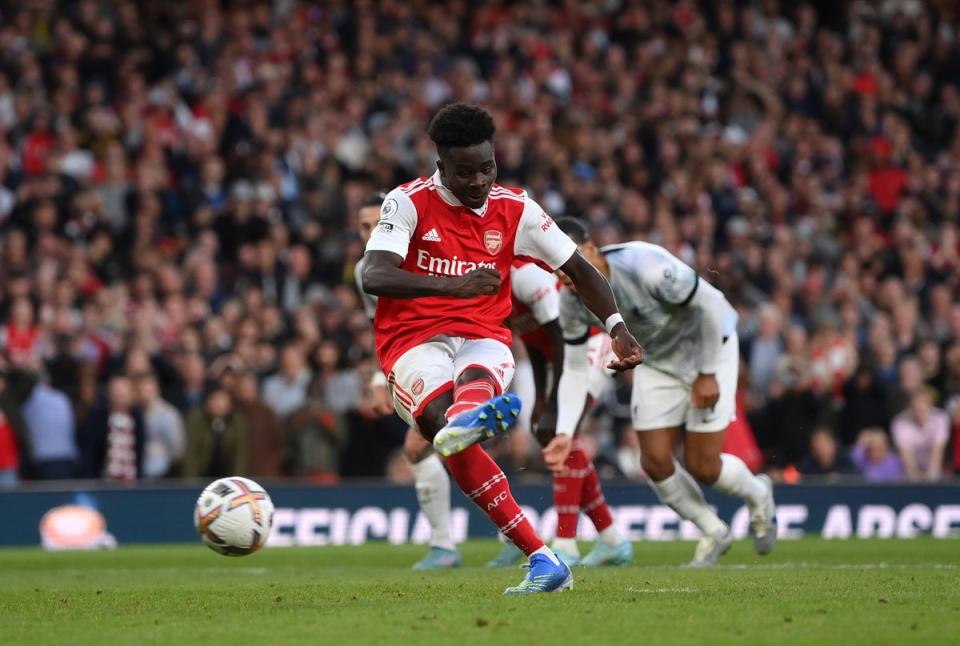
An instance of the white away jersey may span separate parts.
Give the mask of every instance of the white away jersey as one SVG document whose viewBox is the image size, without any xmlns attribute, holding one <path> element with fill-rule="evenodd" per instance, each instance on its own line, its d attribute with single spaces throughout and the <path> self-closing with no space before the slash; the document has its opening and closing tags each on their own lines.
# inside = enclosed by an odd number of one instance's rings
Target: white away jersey
<svg viewBox="0 0 960 646">
<path fill-rule="evenodd" d="M 689 382 L 696 378 L 701 364 L 700 312 L 697 308 L 688 306 L 696 291 L 700 280 L 695 271 L 660 246 L 643 242 L 631 242 L 608 246 L 601 249 L 608 263 L 610 272 L 609 281 L 626 325 L 644 349 L 646 365 Z M 586 307 L 575 292 L 564 288 L 561 294 L 561 324 L 566 341 L 585 340 L 590 325 L 603 325 Z M 724 336 L 732 336 L 736 330 L 737 313 L 724 298 L 722 315 Z"/>
</svg>

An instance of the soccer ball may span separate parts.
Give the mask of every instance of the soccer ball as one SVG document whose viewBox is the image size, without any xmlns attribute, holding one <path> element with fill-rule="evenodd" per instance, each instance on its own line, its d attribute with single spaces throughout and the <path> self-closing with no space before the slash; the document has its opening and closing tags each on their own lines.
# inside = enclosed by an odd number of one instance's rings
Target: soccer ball
<svg viewBox="0 0 960 646">
<path fill-rule="evenodd" d="M 216 480 L 204 489 L 195 505 L 194 524 L 204 544 L 218 553 L 230 556 L 241 556 L 253 553 L 265 544 L 272 525 L 274 506 L 267 492 L 257 482 L 241 477 L 229 477 Z"/>
</svg>

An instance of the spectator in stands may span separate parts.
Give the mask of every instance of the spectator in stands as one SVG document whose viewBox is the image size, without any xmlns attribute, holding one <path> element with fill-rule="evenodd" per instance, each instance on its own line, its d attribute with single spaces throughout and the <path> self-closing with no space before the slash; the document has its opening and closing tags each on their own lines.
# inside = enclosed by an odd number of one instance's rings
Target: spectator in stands
<svg viewBox="0 0 960 646">
<path fill-rule="evenodd" d="M 346 444 L 347 438 L 347 428 L 346 419 L 326 406 L 324 394 L 324 382 L 315 380 L 310 386 L 309 396 L 302 406 L 289 415 L 285 423 L 287 439 L 288 471 L 291 475 L 305 476 L 317 481 L 328 482 L 338 479 L 340 464 L 340 456 Z"/>
<path fill-rule="evenodd" d="M 761 307 L 759 315 L 759 331 L 750 344 L 749 359 L 749 370 L 750 382 L 755 393 L 760 396 L 759 404 L 765 401 L 773 382 L 776 369 L 776 364 L 784 349 L 783 341 L 781 337 L 783 321 L 781 313 L 776 305 L 769 303 Z"/>
<path fill-rule="evenodd" d="M 82 459 L 80 475 L 85 478 L 101 478 L 118 481 L 133 481 L 143 476 L 144 459 L 146 447 L 146 438 L 142 410 L 136 405 L 134 387 L 129 377 L 117 374 L 109 379 L 106 398 L 93 408 L 84 419 L 78 422 L 77 439 Z"/>
<path fill-rule="evenodd" d="M 145 445 L 143 463 L 143 478 L 164 478 L 175 474 L 184 453 L 186 442 L 186 434 L 183 417 L 175 407 L 161 397 L 158 381 L 154 373 L 143 373 L 135 377 L 138 402 L 143 412 L 145 437 Z"/>
<path fill-rule="evenodd" d="M 63 393 L 54 389 L 34 376 L 24 376 L 29 382 L 28 390 L 29 395 L 24 402 L 21 409 L 22 416 L 27 429 L 30 460 L 29 470 L 33 477 L 41 480 L 74 478 L 85 473 L 77 473 L 81 454 L 76 441 L 76 429 L 73 411 L 68 397 Z"/>
<path fill-rule="evenodd" d="M 862 430 L 871 427 L 888 428 L 890 420 L 886 391 L 877 383 L 872 367 L 862 362 L 851 378 L 843 386 L 843 406 L 839 415 L 840 441 L 844 446 L 849 447 L 855 444 Z"/>
<path fill-rule="evenodd" d="M 809 453 L 801 459 L 797 465 L 798 471 L 805 475 L 823 476 L 829 478 L 836 478 L 836 476 L 852 474 L 856 472 L 856 468 L 844 448 L 839 445 L 831 429 L 827 427 L 819 427 L 811 434 Z"/>
<path fill-rule="evenodd" d="M 918 481 L 937 481 L 943 476 L 944 454 L 950 431 L 950 419 L 946 411 L 933 406 L 933 395 L 927 387 L 921 387 L 914 392 L 910 399 L 908 408 L 893 418 L 891 429 L 893 441 L 902 460 L 907 479 Z"/>
<path fill-rule="evenodd" d="M 283 427 L 276 413 L 260 399 L 256 375 L 251 372 L 244 372 L 237 379 L 234 397 L 238 411 L 246 421 L 248 429 L 247 437 L 249 462 L 246 473 L 253 477 L 278 477 L 283 475 L 283 466 L 286 450 L 286 439 Z"/>
<path fill-rule="evenodd" d="M 12 402 L 7 385 L 7 375 L 0 372 L 0 487 L 13 485 L 17 483 L 19 479 L 20 459 L 20 446 L 21 441 L 16 424 L 16 420 L 9 417 L 10 413 L 17 410 L 15 414 L 19 416 L 19 407 Z"/>
<path fill-rule="evenodd" d="M 231 395 L 223 389 L 214 389 L 207 395 L 201 408 L 194 409 L 187 418 L 187 445 L 181 474 L 186 477 L 197 477 L 216 478 L 245 473 L 248 465 L 248 428 L 245 418 L 235 410 Z"/>
<path fill-rule="evenodd" d="M 305 404 L 307 397 L 307 388 L 310 382 L 311 376 L 304 360 L 304 350 L 298 343 L 290 343 L 283 348 L 280 357 L 280 366 L 278 372 L 264 380 L 262 390 L 263 399 L 274 411 L 280 418 L 284 418 Z"/>
<path fill-rule="evenodd" d="M 851 458 L 857 469 L 866 480 L 877 482 L 891 482 L 900 480 L 905 476 L 900 458 L 891 450 L 888 436 L 882 428 L 875 427 L 865 429 L 860 433 L 854 446 L 851 450 Z"/>
</svg>

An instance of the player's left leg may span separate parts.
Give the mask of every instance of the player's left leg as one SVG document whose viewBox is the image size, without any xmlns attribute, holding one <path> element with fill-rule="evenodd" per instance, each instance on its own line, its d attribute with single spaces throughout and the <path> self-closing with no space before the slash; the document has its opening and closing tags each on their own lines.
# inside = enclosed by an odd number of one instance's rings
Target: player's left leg
<svg viewBox="0 0 960 646">
<path fill-rule="evenodd" d="M 684 452 L 684 460 L 688 470 L 700 482 L 726 494 L 743 498 L 747 504 L 751 514 L 751 527 L 756 551 L 760 554 L 767 554 L 774 548 L 777 532 L 772 481 L 765 475 L 754 475 L 739 457 L 722 452 L 725 433 L 730 422 L 735 419 L 736 393 L 739 364 L 738 341 L 735 334 L 724 343 L 716 377 L 720 388 L 720 399 L 711 411 L 690 408 L 686 421 L 687 433 Z"/>
<path fill-rule="evenodd" d="M 450 532 L 450 480 L 442 461 L 432 449 L 432 444 L 423 437 L 411 426 L 406 433 L 403 449 L 404 454 L 410 463 L 415 479 L 415 488 L 420 508 L 431 528 L 430 550 L 425 557 L 414 565 L 414 569 L 437 569 L 457 567 L 462 563 L 462 557 L 453 542 Z"/>
<path fill-rule="evenodd" d="M 698 481 L 723 493 L 744 499 L 750 511 L 750 531 L 754 538 L 754 546 L 758 554 L 764 555 L 772 551 L 776 540 L 777 530 L 772 480 L 766 475 L 754 475 L 740 458 L 722 451 L 725 431 L 713 432 L 687 432 L 684 455 L 687 468 Z"/>
</svg>

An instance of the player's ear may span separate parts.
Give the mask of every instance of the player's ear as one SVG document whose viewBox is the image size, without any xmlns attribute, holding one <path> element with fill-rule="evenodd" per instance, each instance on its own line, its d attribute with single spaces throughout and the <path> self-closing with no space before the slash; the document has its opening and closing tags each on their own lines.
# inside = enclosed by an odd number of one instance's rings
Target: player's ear
<svg viewBox="0 0 960 646">
<path fill-rule="evenodd" d="M 445 178 L 445 173 L 444 166 L 442 160 L 438 158 L 437 162 L 436 162 L 438 170 L 439 170 L 441 178 Z"/>
</svg>

